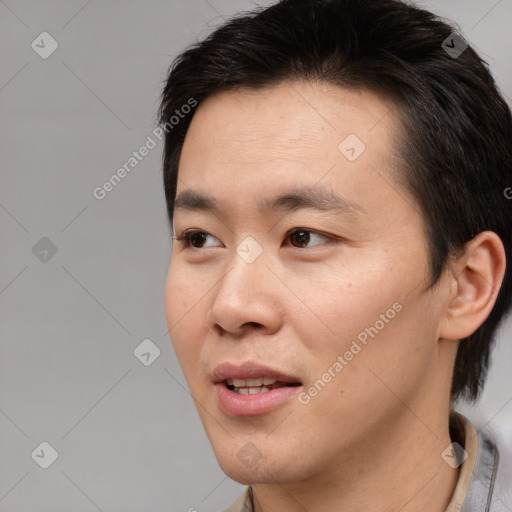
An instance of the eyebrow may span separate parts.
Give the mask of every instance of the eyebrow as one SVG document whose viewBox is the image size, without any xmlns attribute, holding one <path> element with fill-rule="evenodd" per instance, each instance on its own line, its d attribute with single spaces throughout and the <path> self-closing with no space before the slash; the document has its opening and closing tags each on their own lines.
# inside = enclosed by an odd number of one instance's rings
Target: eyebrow
<svg viewBox="0 0 512 512">
<path fill-rule="evenodd" d="M 264 214 L 280 211 L 287 212 L 293 212 L 304 209 L 314 210 L 336 214 L 356 216 L 361 214 L 368 215 L 367 210 L 362 206 L 336 194 L 329 188 L 316 185 L 314 188 L 303 186 L 293 188 L 279 195 L 259 200 L 257 204 L 258 210 Z M 220 214 L 222 210 L 219 204 L 214 198 L 192 190 L 185 190 L 176 197 L 174 209 L 185 211 L 197 211 L 210 212 L 214 214 Z"/>
</svg>

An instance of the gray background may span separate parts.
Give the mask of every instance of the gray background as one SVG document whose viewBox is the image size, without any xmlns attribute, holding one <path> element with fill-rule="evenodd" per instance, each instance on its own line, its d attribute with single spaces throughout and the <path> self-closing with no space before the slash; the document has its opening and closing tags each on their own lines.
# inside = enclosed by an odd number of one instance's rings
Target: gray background
<svg viewBox="0 0 512 512">
<path fill-rule="evenodd" d="M 236 0 L 68 1 L 0 0 L 0 220 L 2 243 L 0 274 L 0 440 L 0 511 L 186 511 L 193 506 L 198 512 L 222 510 L 238 496 L 244 487 L 228 479 L 219 468 L 198 417 L 170 343 L 164 312 L 164 288 L 171 252 L 160 166 L 161 142 L 102 200 L 95 199 L 91 191 L 105 182 L 142 145 L 155 127 L 159 93 L 169 64 L 185 46 L 205 36 L 228 15 L 255 6 L 252 2 Z M 462 33 L 488 61 L 504 93 L 512 97 L 511 32 L 512 0 L 421 2 L 422 5 L 458 22 Z M 459 408 L 480 426 L 488 425 L 512 445 L 512 389 L 510 375 L 512 321 L 501 332 L 495 363 L 480 406 Z M 51 56 L 43 60 L 30 45 L 44 30 L 50 33 L 60 46 Z M 42 469 L 30 455 L 45 440 L 58 451 L 58 457 L 48 469 Z M 147 337 L 162 351 L 148 367 L 135 357 L 134 350 Z M 55 255 L 33 254 L 49 245 L 44 236 L 58 249 Z"/>
</svg>

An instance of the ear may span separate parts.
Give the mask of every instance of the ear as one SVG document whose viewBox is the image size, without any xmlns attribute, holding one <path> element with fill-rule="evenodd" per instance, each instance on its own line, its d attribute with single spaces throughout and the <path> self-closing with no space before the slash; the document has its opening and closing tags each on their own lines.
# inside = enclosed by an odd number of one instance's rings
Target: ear
<svg viewBox="0 0 512 512">
<path fill-rule="evenodd" d="M 444 316 L 440 325 L 439 337 L 447 339 L 459 340 L 467 337 L 474 333 L 486 319 L 493 308 L 504 277 L 506 264 L 506 256 L 502 241 L 496 233 L 489 231 L 483 231 L 467 243 L 463 255 L 459 257 L 453 262 L 449 279 L 451 288 Z"/>
</svg>

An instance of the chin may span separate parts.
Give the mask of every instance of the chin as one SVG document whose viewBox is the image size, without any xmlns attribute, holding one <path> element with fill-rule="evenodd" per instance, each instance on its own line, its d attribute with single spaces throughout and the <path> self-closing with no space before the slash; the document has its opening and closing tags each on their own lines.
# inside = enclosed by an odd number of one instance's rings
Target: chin
<svg viewBox="0 0 512 512">
<path fill-rule="evenodd" d="M 273 457 L 257 451 L 252 443 L 248 442 L 238 447 L 238 443 L 233 443 L 229 450 L 223 450 L 223 453 L 215 452 L 218 463 L 224 473 L 237 482 L 244 485 L 256 484 L 289 483 L 307 478 L 307 475 L 300 474 L 300 468 L 294 467 L 289 458 L 282 454 L 281 455 L 275 454 Z"/>
<path fill-rule="evenodd" d="M 280 475 L 277 475 L 266 470 L 264 466 L 253 468 L 241 467 L 239 464 L 233 463 L 220 464 L 221 468 L 227 476 L 233 480 L 243 485 L 262 484 L 270 484 L 278 482 L 280 483 L 288 480 L 287 479 L 283 480 Z"/>
</svg>

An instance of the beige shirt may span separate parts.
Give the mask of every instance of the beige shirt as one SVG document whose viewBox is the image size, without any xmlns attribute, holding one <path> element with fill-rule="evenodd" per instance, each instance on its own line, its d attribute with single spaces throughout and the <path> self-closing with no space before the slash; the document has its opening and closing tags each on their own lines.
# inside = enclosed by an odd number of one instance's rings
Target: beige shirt
<svg viewBox="0 0 512 512">
<path fill-rule="evenodd" d="M 457 482 L 454 492 L 445 512 L 461 512 L 464 500 L 466 496 L 472 476 L 478 449 L 478 440 L 476 428 L 468 419 L 461 414 L 451 410 L 450 417 L 450 433 L 453 441 L 463 446 L 468 455 L 465 461 L 461 465 Z M 223 512 L 254 512 L 252 497 L 252 490 L 251 486 L 247 486 L 241 496 L 227 509 Z"/>
</svg>

